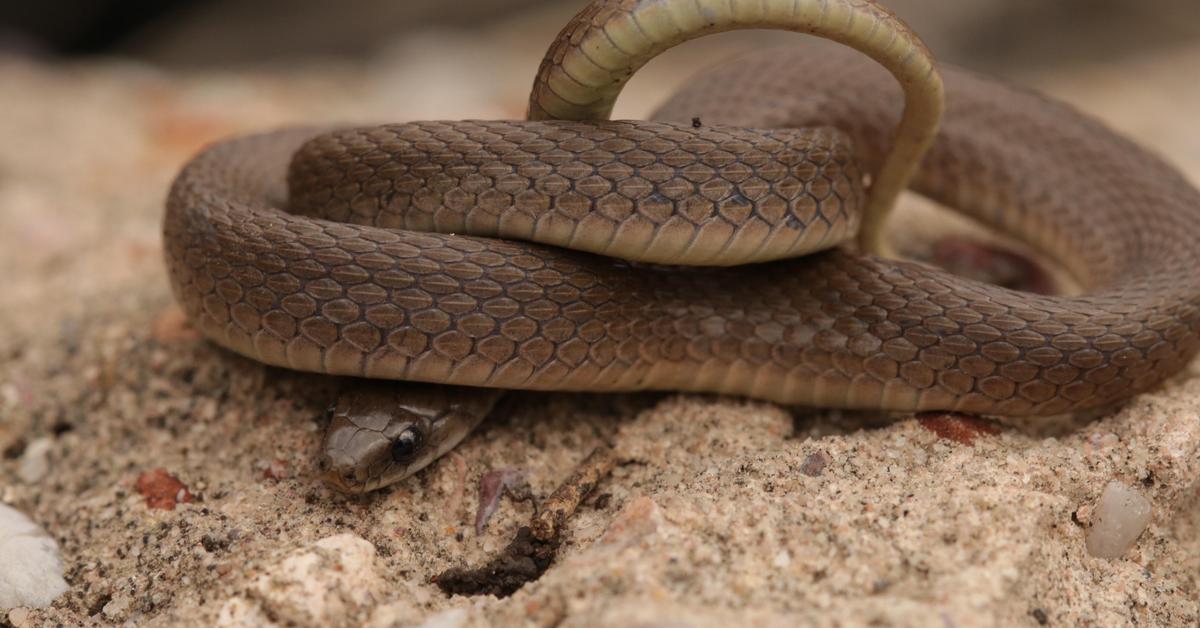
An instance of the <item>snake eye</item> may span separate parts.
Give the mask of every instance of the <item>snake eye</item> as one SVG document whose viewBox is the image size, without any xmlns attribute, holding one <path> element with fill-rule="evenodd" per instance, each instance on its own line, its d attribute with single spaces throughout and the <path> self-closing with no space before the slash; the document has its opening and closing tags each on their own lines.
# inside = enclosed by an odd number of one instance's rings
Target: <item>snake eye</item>
<svg viewBox="0 0 1200 628">
<path fill-rule="evenodd" d="M 408 428 L 393 440 L 391 448 L 391 455 L 394 462 L 403 464 L 411 461 L 419 452 L 424 440 L 422 432 L 416 426 Z"/>
</svg>

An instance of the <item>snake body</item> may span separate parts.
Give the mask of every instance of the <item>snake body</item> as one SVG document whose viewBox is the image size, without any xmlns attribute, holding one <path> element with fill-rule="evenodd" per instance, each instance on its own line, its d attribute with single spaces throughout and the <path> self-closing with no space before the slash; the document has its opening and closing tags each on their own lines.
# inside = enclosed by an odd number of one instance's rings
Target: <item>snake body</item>
<svg viewBox="0 0 1200 628">
<path fill-rule="evenodd" d="M 205 150 L 184 168 L 169 194 L 164 227 L 166 257 L 174 292 L 198 330 L 229 349 L 269 364 L 333 374 L 498 388 L 613 391 L 651 389 L 722 392 L 797 404 L 904 411 L 938 409 L 1009 415 L 1056 414 L 1111 403 L 1153 386 L 1182 368 L 1200 345 L 1200 193 L 1164 161 L 1063 104 L 959 70 L 943 67 L 947 109 L 935 140 L 942 86 L 923 46 L 889 12 L 862 0 L 687 0 L 607 0 L 591 4 L 565 29 L 538 72 L 529 122 L 431 122 L 342 130 L 296 129 L 231 140 Z M 1085 288 L 1083 296 L 1037 296 L 959 278 L 928 266 L 878 257 L 881 213 L 914 173 L 912 189 L 1028 243 L 1063 265 Z M 791 25 L 799 13 L 803 30 L 863 48 L 893 74 L 847 54 L 810 59 L 795 51 L 771 51 L 737 59 L 694 80 L 649 122 L 603 122 L 624 80 L 650 57 L 679 40 L 734 27 Z M 852 237 L 861 220 L 860 248 L 839 247 L 793 259 L 780 258 Z"/>
</svg>

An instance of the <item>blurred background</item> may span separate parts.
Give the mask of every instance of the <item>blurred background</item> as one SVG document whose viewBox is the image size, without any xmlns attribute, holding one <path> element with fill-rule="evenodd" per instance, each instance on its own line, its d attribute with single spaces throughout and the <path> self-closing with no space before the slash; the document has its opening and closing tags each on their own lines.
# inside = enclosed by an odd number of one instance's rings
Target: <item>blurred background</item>
<svg viewBox="0 0 1200 628">
<path fill-rule="evenodd" d="M 48 0 L 39 2 L 0 2 L 0 49 L 48 56 L 121 55 L 164 67 L 204 68 L 271 64 L 316 58 L 367 61 L 409 39 L 423 40 L 432 30 L 489 36 L 509 30 L 523 34 L 536 46 L 544 46 L 554 29 L 586 2 L 577 0 Z M 893 0 L 886 2 L 915 28 L 943 59 L 999 73 L 1008 67 L 1099 62 L 1141 49 L 1169 46 L 1200 38 L 1200 1 L 1188 0 Z"/>
<path fill-rule="evenodd" d="M 77 62 L 116 62 L 176 81 L 221 75 L 250 80 L 252 90 L 283 76 L 318 89 L 301 108 L 306 115 L 323 102 L 334 107 L 314 112 L 353 119 L 458 118 L 521 117 L 530 80 L 550 39 L 587 0 L 47 0 L 39 2 L 0 1 L 0 57 L 79 67 Z M 885 2 L 914 27 L 940 59 L 1018 81 L 1039 84 L 1042 76 L 1105 68 L 1128 59 L 1187 48 L 1200 40 L 1200 0 L 889 0 Z M 686 79 L 712 62 L 751 48 L 805 41 L 791 33 L 743 31 L 706 38 L 669 51 L 636 76 L 616 109 L 619 117 L 642 117 Z M 1176 72 L 1177 78 L 1200 75 L 1200 63 Z M 348 98 L 358 106 L 344 107 Z M 281 88 L 297 87 L 293 80 Z"/>
<path fill-rule="evenodd" d="M 586 0 L 0 0 L 0 269 L 6 277 L 0 319 L 27 318 L 37 327 L 51 309 L 88 304 L 87 296 L 137 292 L 170 302 L 161 275 L 159 231 L 164 196 L 177 169 L 200 147 L 218 138 L 291 124 L 522 117 L 533 73 L 551 39 Z M 1200 0 L 886 0 L 927 42 L 940 59 L 1024 83 L 1063 98 L 1160 151 L 1194 177 L 1200 175 L 1200 128 L 1194 117 L 1200 93 Z M 739 51 L 807 40 L 791 33 L 750 31 L 723 34 L 688 43 L 662 56 L 636 75 L 617 104 L 616 117 L 642 118 L 692 74 Z"/>
</svg>

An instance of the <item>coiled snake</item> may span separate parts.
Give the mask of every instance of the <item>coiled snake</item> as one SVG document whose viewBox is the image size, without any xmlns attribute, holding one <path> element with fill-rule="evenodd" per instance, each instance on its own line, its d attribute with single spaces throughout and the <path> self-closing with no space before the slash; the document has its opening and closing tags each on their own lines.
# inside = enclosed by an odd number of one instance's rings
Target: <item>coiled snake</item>
<svg viewBox="0 0 1200 628">
<path fill-rule="evenodd" d="M 216 343 L 264 363 L 321 373 L 485 388 L 386 386 L 350 395 L 335 414 L 325 447 L 333 484 L 352 491 L 376 488 L 405 476 L 455 445 L 490 407 L 497 388 L 616 391 L 650 389 L 723 392 L 797 404 L 906 411 L 936 409 L 1008 415 L 1057 414 L 1113 402 L 1152 386 L 1181 369 L 1197 350 L 1200 313 L 1200 193 L 1160 159 L 1062 104 L 958 70 L 937 68 L 922 43 L 892 13 L 868 0 L 596 0 L 572 20 L 549 50 L 535 81 L 528 121 L 425 122 L 343 130 L 294 129 L 227 141 L 207 149 L 185 167 L 170 191 L 163 232 L 172 288 L 195 326 Z M 900 190 L 908 187 L 1026 242 L 1065 266 L 1087 291 L 1083 296 L 1038 296 L 974 282 L 923 265 L 886 258 L 882 222 Z M 817 59 L 778 49 L 736 60 L 697 78 L 647 122 L 605 122 L 623 83 L 650 58 L 682 40 L 736 28 L 782 28 L 837 40 L 865 53 L 894 76 L 847 54 Z M 935 140 L 945 77 L 946 113 Z"/>
</svg>

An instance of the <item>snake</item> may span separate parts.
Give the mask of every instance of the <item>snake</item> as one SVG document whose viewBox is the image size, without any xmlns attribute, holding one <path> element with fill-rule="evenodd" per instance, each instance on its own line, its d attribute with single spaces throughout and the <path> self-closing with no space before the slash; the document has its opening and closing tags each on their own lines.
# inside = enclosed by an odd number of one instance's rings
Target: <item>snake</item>
<svg viewBox="0 0 1200 628">
<path fill-rule="evenodd" d="M 204 149 L 181 169 L 168 194 L 163 228 L 165 259 L 173 292 L 195 328 L 221 347 L 268 365 L 340 376 L 352 383 L 333 405 L 320 465 L 330 486 L 350 493 L 372 490 L 406 478 L 460 443 L 506 390 L 620 391 L 659 390 L 729 394 L 787 404 L 896 412 L 939 410 L 1002 416 L 1057 415 L 1119 403 L 1181 371 L 1200 345 L 1200 192 L 1167 162 L 1076 109 L 1035 92 L 937 62 L 915 33 L 891 11 L 869 0 L 596 0 L 574 17 L 554 41 L 536 73 L 526 121 L 432 121 L 353 127 L 290 128 L 222 141 Z M 889 210 L 906 188 L 1028 245 L 1076 279 L 1078 294 L 1032 294 L 963 278 L 920 262 L 895 258 L 884 235 Z M 815 55 L 804 46 L 756 51 L 700 73 L 645 121 L 609 121 L 613 103 L 632 74 L 665 49 L 703 35 L 743 28 L 783 29 L 844 43 L 841 51 Z"/>
</svg>

